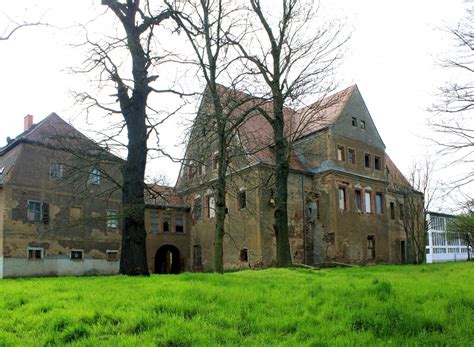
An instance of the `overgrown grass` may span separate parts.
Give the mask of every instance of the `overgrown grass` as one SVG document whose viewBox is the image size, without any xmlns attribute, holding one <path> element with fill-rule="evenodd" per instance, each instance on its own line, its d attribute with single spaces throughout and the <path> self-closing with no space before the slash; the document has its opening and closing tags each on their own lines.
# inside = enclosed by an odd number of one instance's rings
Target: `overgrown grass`
<svg viewBox="0 0 474 347">
<path fill-rule="evenodd" d="M 70 344 L 91 346 L 102 345 L 124 346 L 135 345 L 145 346 L 238 345 L 254 346 L 283 345 L 287 346 L 362 345 L 473 345 L 474 309 L 474 263 L 451 263 L 419 266 L 381 266 L 314 271 L 305 269 L 246 271 L 221 275 L 188 273 L 176 276 L 153 276 L 149 278 L 109 277 L 79 277 L 0 280 L 0 346 L 21 345 L 37 346 Z"/>
</svg>

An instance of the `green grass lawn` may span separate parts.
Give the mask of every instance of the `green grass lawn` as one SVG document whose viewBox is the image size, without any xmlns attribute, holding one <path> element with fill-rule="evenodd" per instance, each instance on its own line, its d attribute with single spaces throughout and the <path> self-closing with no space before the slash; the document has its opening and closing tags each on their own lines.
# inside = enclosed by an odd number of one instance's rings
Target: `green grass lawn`
<svg viewBox="0 0 474 347">
<path fill-rule="evenodd" d="M 35 346 L 72 344 L 77 345 L 149 346 L 234 345 L 256 346 L 345 345 L 455 345 L 474 346 L 474 263 L 464 263 L 411 266 L 378 266 L 359 268 L 331 269 L 316 271 L 304 269 L 249 271 L 230 273 L 224 275 L 192 273 L 144 278 L 133 278 L 120 276 L 11 279 L 0 280 L 0 346 L 21 345 Z"/>
</svg>

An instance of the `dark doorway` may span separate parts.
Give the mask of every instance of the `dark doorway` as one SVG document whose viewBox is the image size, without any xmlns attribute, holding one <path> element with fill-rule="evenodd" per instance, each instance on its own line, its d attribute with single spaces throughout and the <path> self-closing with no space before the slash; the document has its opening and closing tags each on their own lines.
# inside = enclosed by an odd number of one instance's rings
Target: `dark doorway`
<svg viewBox="0 0 474 347">
<path fill-rule="evenodd" d="M 404 264 L 407 262 L 406 249 L 406 240 L 405 242 L 404 240 L 400 242 L 401 259 L 401 263 Z"/>
<path fill-rule="evenodd" d="M 164 245 L 158 249 L 155 255 L 155 273 L 162 274 L 179 274 L 182 270 L 181 259 L 179 250 L 175 246 L 169 245 Z"/>
</svg>

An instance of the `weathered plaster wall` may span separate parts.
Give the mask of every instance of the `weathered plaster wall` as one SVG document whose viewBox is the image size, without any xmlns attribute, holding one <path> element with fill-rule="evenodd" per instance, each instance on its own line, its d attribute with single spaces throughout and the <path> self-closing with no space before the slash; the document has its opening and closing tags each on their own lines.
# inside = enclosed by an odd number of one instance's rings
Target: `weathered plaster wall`
<svg viewBox="0 0 474 347">
<path fill-rule="evenodd" d="M 147 236 L 146 241 L 148 265 L 150 272 L 155 273 L 155 258 L 160 247 L 167 245 L 171 245 L 175 247 L 179 250 L 182 267 L 183 271 L 190 271 L 191 267 L 190 258 L 191 260 L 190 247 L 190 226 L 191 224 L 189 212 L 179 209 L 168 208 L 166 209 L 159 208 L 153 209 L 148 207 L 145 211 L 145 227 L 147 231 Z M 151 226 L 151 216 L 153 211 L 158 212 L 158 220 L 159 230 L 157 233 L 153 232 Z M 175 220 L 176 216 L 182 217 L 184 222 L 184 232 L 180 233 L 175 232 Z M 163 232 L 163 222 L 165 217 L 168 217 L 171 223 L 169 232 Z"/>
<path fill-rule="evenodd" d="M 63 179 L 54 179 L 50 177 L 50 163 L 68 163 L 68 156 L 46 148 L 27 144 L 22 144 L 10 176 L 3 189 L 3 236 L 4 276 L 63 274 L 67 274 L 67 267 L 75 274 L 93 273 L 97 268 L 98 273 L 115 273 L 110 269 L 114 268 L 106 259 L 106 250 L 120 250 L 121 243 L 120 222 L 117 228 L 107 229 L 107 209 L 120 211 L 120 196 L 116 193 L 108 194 L 111 185 L 104 178 L 99 186 L 87 185 L 88 169 L 82 172 L 78 169 L 72 173 L 71 168 L 65 168 Z M 33 222 L 29 220 L 27 212 L 29 200 L 47 203 L 49 208 L 49 222 Z M 31 261 L 27 259 L 27 247 L 40 247 L 44 249 L 45 257 L 44 261 Z M 69 262 L 70 253 L 72 249 L 84 251 L 84 262 Z M 80 206 L 82 212 L 78 218 L 71 216 L 71 210 Z M 29 268 L 22 270 L 23 265 Z M 101 260 L 96 262 L 90 260 Z"/>
<path fill-rule="evenodd" d="M 67 257 L 61 257 L 47 257 L 41 260 L 29 260 L 25 258 L 3 258 L 4 268 L 3 278 L 31 276 L 40 276 L 89 275 L 102 275 L 117 274 L 119 270 L 119 261 L 110 261 L 98 259 L 88 258 L 81 261 L 71 260 Z"/>
</svg>

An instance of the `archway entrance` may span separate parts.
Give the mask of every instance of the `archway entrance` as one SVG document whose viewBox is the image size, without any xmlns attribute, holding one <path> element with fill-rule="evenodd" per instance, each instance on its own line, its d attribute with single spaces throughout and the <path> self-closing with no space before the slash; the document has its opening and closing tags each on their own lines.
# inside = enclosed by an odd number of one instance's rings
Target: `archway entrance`
<svg viewBox="0 0 474 347">
<path fill-rule="evenodd" d="M 155 273 L 160 274 L 178 274 L 182 271 L 180 255 L 179 249 L 174 246 L 170 245 L 164 245 L 158 249 L 155 255 Z"/>
</svg>

